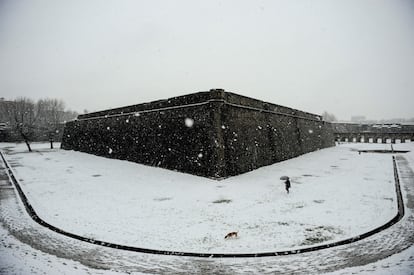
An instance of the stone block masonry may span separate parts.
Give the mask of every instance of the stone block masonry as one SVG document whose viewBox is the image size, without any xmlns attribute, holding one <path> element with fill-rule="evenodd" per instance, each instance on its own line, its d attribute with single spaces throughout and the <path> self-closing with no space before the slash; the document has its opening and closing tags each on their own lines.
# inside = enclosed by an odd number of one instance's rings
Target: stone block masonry
<svg viewBox="0 0 414 275">
<path fill-rule="evenodd" d="M 306 153 L 334 145 L 334 136 L 331 124 L 322 120 L 321 116 L 265 102 L 217 89 L 157 101 L 80 115 L 77 120 L 66 123 L 61 145 L 63 149 L 80 151 L 106 157 L 126 160 L 210 178 L 219 179 L 237 175 Z"/>
</svg>

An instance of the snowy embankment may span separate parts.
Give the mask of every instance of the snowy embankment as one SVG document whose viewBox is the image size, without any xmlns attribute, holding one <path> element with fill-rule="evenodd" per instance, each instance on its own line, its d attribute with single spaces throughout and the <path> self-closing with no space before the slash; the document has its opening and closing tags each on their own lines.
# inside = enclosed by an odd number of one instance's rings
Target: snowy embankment
<svg viewBox="0 0 414 275">
<path fill-rule="evenodd" d="M 64 230 L 80 235 L 114 243 L 147 248 L 190 252 L 241 253 L 276 251 L 332 242 L 358 235 L 384 224 L 396 214 L 397 206 L 391 154 L 358 153 L 356 149 L 369 149 L 370 144 L 348 144 L 322 150 L 256 170 L 246 174 L 220 181 L 216 181 L 125 161 L 108 159 L 79 152 L 47 149 L 48 144 L 34 144 L 34 153 L 26 153 L 24 145 L 0 144 L 30 201 L 40 217 L 49 223 Z M 284 175 L 290 176 L 292 183 L 291 194 L 286 194 L 283 182 L 278 179 Z M 238 231 L 239 238 L 224 241 L 224 236 L 231 231 Z M 376 146 L 389 149 L 389 143 Z"/>
</svg>

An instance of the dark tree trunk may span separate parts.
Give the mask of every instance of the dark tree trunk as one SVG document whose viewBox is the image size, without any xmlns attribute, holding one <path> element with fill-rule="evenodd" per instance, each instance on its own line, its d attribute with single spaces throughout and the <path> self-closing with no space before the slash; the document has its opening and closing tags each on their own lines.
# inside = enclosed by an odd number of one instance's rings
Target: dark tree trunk
<svg viewBox="0 0 414 275">
<path fill-rule="evenodd" d="M 28 148 L 29 152 L 32 152 L 32 150 L 29 142 L 27 141 L 29 140 L 25 140 L 25 142 Z"/>
<path fill-rule="evenodd" d="M 49 131 L 49 135 L 48 133 L 50 144 L 50 149 L 53 149 L 54 133 L 54 131 Z"/>
<path fill-rule="evenodd" d="M 24 131 L 20 131 L 20 133 L 26 144 L 29 151 L 29 152 L 33 152 L 32 151 L 29 141 L 27 137 L 23 132 Z"/>
</svg>

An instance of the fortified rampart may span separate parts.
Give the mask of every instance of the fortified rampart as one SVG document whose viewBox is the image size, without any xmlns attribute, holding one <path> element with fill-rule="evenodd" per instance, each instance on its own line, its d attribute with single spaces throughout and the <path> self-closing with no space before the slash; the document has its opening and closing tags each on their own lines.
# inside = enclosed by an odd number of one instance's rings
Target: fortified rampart
<svg viewBox="0 0 414 275">
<path fill-rule="evenodd" d="M 403 143 L 407 141 L 414 141 L 414 125 L 404 124 L 362 124 L 340 123 L 333 123 L 333 129 L 336 141 L 358 142 L 385 143 L 394 143 L 399 142 Z"/>
<path fill-rule="evenodd" d="M 331 124 L 323 121 L 321 116 L 300 111 L 227 92 L 219 89 L 147 103 L 80 115 L 77 120 L 66 123 L 62 141 L 62 149 L 75 150 L 112 158 L 122 159 L 211 178 L 223 178 L 240 174 L 260 167 L 291 158 L 316 150 L 334 145 L 334 138 Z"/>
</svg>

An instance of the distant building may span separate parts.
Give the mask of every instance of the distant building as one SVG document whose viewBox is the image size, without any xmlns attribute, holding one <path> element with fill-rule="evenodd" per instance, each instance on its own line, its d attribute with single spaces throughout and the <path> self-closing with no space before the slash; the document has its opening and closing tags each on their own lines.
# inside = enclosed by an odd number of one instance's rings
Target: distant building
<svg viewBox="0 0 414 275">
<path fill-rule="evenodd" d="M 395 123 L 386 123 L 388 124 L 380 123 L 369 124 L 363 123 L 333 123 L 333 129 L 336 141 L 341 142 L 351 142 L 380 143 L 403 143 L 409 141 L 414 141 L 414 125 L 403 124 Z"/>
<path fill-rule="evenodd" d="M 5 123 L 10 123 L 10 112 L 12 107 L 13 101 L 9 101 L 4 99 L 5 98 L 0 98 L 0 122 Z"/>
<path fill-rule="evenodd" d="M 366 121 L 366 117 L 364 116 L 352 116 L 351 118 L 351 122 L 356 123 L 361 123 Z"/>
<path fill-rule="evenodd" d="M 10 113 L 13 102 L 12 101 L 8 101 L 1 97 L 0 100 L 0 142 L 11 141 L 14 137 L 13 133 L 12 133 L 10 125 L 11 123 L 10 119 L 11 117 L 11 113 Z"/>
</svg>

